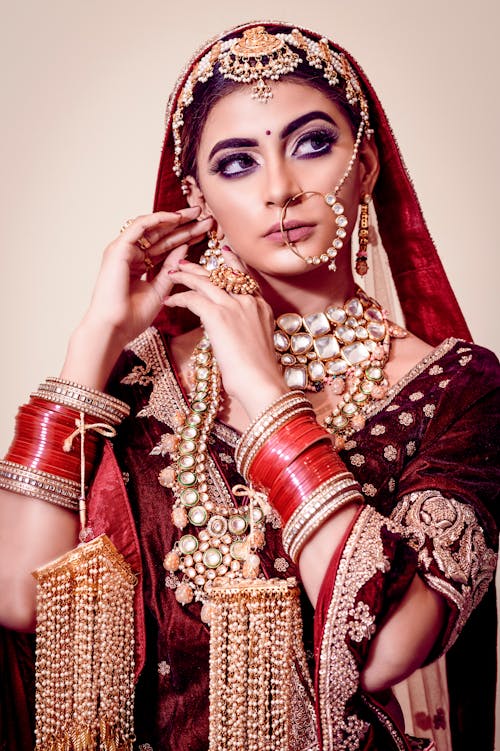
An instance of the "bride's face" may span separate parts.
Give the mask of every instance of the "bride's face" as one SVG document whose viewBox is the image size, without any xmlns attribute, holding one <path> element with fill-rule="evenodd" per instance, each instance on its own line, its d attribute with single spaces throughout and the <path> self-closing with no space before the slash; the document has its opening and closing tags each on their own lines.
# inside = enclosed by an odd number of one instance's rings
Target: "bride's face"
<svg viewBox="0 0 500 751">
<path fill-rule="evenodd" d="M 331 245 L 336 233 L 335 215 L 321 196 L 331 193 L 344 174 L 353 151 L 354 139 L 350 123 L 339 107 L 321 91 L 301 83 L 282 81 L 272 85 L 273 97 L 265 104 L 251 98 L 249 86 L 242 86 L 218 101 L 211 110 L 201 133 L 197 157 L 198 179 L 190 197 L 191 204 L 202 204 L 205 214 L 213 214 L 229 246 L 250 267 L 267 274 L 299 274 L 309 267 L 286 246 L 279 229 L 281 210 L 287 199 L 303 191 L 312 191 L 323 195 L 305 196 L 287 209 L 285 220 L 289 240 L 294 243 L 302 256 L 319 256 Z M 338 197 L 349 220 L 343 251 L 348 246 L 361 194 L 371 191 L 370 167 L 365 158 L 357 160 Z"/>
</svg>

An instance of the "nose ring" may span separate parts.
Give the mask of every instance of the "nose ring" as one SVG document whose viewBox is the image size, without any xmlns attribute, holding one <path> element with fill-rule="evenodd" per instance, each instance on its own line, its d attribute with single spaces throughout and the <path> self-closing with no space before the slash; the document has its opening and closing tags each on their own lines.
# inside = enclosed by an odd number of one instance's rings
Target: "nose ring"
<svg viewBox="0 0 500 751">
<path fill-rule="evenodd" d="M 298 250 L 294 243 L 291 243 L 288 238 L 288 232 L 285 228 L 284 225 L 287 209 L 302 196 L 306 196 L 310 197 L 317 195 L 323 198 L 323 194 L 317 191 L 307 190 L 299 192 L 293 196 L 289 197 L 285 202 L 281 210 L 280 219 L 280 231 L 284 241 L 289 249 L 295 254 L 304 261 L 306 260 Z"/>
</svg>

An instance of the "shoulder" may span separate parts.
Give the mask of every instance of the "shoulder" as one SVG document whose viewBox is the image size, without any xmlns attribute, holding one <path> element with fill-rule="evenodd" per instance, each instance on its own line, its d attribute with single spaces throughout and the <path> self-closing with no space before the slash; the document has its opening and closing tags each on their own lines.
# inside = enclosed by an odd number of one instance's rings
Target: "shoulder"
<svg viewBox="0 0 500 751">
<path fill-rule="evenodd" d="M 454 342 L 440 363 L 456 384 L 460 383 L 472 389 L 471 397 L 477 397 L 487 392 L 497 390 L 500 386 L 500 366 L 497 356 L 490 350 L 479 345 L 462 340 L 447 340 Z"/>
</svg>

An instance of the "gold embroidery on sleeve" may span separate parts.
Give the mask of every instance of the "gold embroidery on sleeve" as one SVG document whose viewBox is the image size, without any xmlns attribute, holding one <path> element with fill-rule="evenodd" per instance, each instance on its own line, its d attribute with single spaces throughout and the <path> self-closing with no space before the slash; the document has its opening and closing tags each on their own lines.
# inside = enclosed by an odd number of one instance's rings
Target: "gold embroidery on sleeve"
<svg viewBox="0 0 500 751">
<path fill-rule="evenodd" d="M 444 498 L 437 490 L 409 493 L 398 503 L 391 515 L 391 519 L 399 524 L 401 532 L 418 552 L 419 567 L 428 584 L 454 603 L 459 613 L 451 638 L 446 646 L 447 650 L 458 636 L 473 609 L 477 606 L 484 595 L 495 573 L 497 558 L 493 550 L 487 547 L 483 531 L 472 507 L 453 498 Z M 443 577 L 432 572 L 431 567 L 434 562 Z"/>
</svg>

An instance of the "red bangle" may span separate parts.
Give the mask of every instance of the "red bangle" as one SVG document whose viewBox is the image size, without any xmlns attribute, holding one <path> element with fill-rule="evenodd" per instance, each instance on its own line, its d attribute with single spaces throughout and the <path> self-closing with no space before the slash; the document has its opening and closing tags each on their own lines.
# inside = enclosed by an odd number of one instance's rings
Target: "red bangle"
<svg viewBox="0 0 500 751">
<path fill-rule="evenodd" d="M 326 430 L 319 425 L 316 421 L 309 416 L 296 419 L 284 426 L 270 437 L 256 455 L 248 471 L 249 478 L 253 484 L 267 491 L 283 470 L 303 452 L 319 441 L 330 441 L 330 437 Z"/>
<path fill-rule="evenodd" d="M 16 417 L 16 429 L 14 439 L 5 458 L 8 461 L 62 477 L 76 482 L 80 480 L 81 467 L 79 446 L 80 436 L 75 437 L 70 452 L 64 452 L 63 446 L 66 439 L 75 431 L 76 421 L 81 417 L 79 412 L 65 406 L 37 399 L 32 397 L 29 404 L 21 406 Z M 98 434 L 86 433 L 85 472 L 87 478 L 95 463 L 99 442 Z"/>
<path fill-rule="evenodd" d="M 272 485 L 269 495 L 269 502 L 278 512 L 284 525 L 287 523 L 293 513 L 312 492 L 329 478 L 347 471 L 344 463 L 330 445 L 321 442 L 304 452 L 284 470 Z"/>
</svg>

